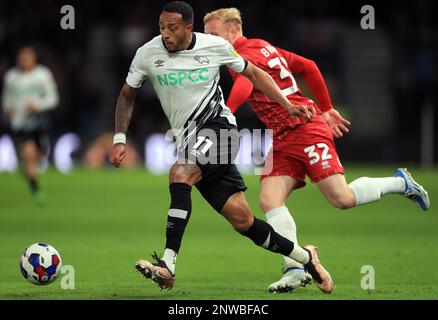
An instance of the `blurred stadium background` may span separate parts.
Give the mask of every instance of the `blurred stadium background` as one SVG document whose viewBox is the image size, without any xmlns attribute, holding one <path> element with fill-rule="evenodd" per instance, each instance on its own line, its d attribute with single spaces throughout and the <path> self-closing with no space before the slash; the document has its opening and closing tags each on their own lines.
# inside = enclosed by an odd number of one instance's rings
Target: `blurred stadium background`
<svg viewBox="0 0 438 320">
<path fill-rule="evenodd" d="M 0 0 L 0 79 L 15 63 L 16 50 L 23 44 L 35 44 L 42 63 L 49 67 L 55 75 L 61 99 L 51 116 L 49 164 L 53 165 L 41 179 L 48 196 L 48 206 L 39 208 L 32 202 L 25 182 L 18 171 L 17 155 L 9 138 L 10 127 L 0 116 L 0 299 L 291 299 L 291 295 L 269 295 L 264 289 L 280 275 L 280 258 L 257 248 L 233 231 L 225 221 L 219 218 L 197 192 L 193 193 L 193 215 L 184 239 L 184 252 L 179 258 L 177 286 L 170 293 L 161 293 L 149 283 L 144 283 L 134 271 L 133 262 L 143 254 L 162 249 L 169 197 L 166 178 L 150 173 L 165 173 L 160 156 L 163 135 L 170 127 L 151 88 L 145 83 L 136 100 L 136 109 L 128 136 L 133 147 L 128 165 L 137 169 L 129 171 L 112 170 L 104 154 L 111 146 L 116 99 L 136 49 L 158 33 L 158 16 L 165 1 L 104 1 Z M 298 0 L 277 1 L 259 0 L 221 1 L 188 1 L 195 8 L 195 30 L 203 31 L 203 13 L 225 6 L 236 6 L 242 11 L 246 36 L 263 38 L 274 44 L 315 60 L 324 75 L 335 106 L 352 124 L 350 134 L 336 141 L 350 181 L 361 176 L 388 176 L 399 165 L 414 167 L 413 173 L 429 192 L 433 204 L 430 212 L 423 215 L 410 201 L 390 196 L 373 205 L 357 208 L 347 214 L 329 206 L 313 184 L 293 195 L 287 202 L 299 227 L 300 242 L 318 243 L 324 263 L 333 274 L 337 288 L 332 296 L 322 296 L 315 287 L 297 290 L 292 299 L 438 299 L 437 217 L 433 202 L 438 193 L 437 142 L 438 66 L 438 30 L 436 20 L 438 2 L 421 0 L 378 1 Z M 61 290 L 58 284 L 40 288 L 30 285 L 22 279 L 18 266 L 19 253 L 27 246 L 38 241 L 50 243 L 60 251 L 64 263 L 76 267 L 76 290 Z M 258 176 L 246 176 L 248 201 L 258 217 L 263 218 L 258 206 Z M 237 112 L 240 128 L 264 128 L 247 105 Z M 361 30 L 361 6 L 374 5 L 376 16 L 376 30 Z M 376 267 L 376 290 L 363 290 L 360 286 L 364 264 Z M 60 8 L 67 3 L 75 8 L 75 30 L 62 30 Z M 224 71 L 222 85 L 226 97 L 231 85 L 230 76 Z M 306 95 L 311 93 L 301 84 Z M 109 170 L 90 170 L 104 167 Z"/>
<path fill-rule="evenodd" d="M 413 163 L 431 167 L 437 163 L 436 128 L 438 92 L 437 42 L 438 30 L 433 14 L 437 8 L 436 1 L 338 1 L 300 0 L 277 2 L 265 1 L 190 1 L 195 10 L 195 30 L 203 31 L 202 17 L 205 13 L 219 7 L 236 6 L 242 11 L 246 36 L 264 38 L 274 44 L 315 60 L 325 77 L 335 106 L 352 122 L 351 133 L 337 142 L 343 162 L 392 163 Z M 40 61 L 54 71 L 61 97 L 58 108 L 52 112 L 51 140 L 52 150 L 48 158 L 53 163 L 56 143 L 63 137 L 58 152 L 62 170 L 71 170 L 70 151 L 74 163 L 96 168 L 107 165 L 103 153 L 110 145 L 116 99 L 136 49 L 158 33 L 157 22 L 161 7 L 166 1 L 57 1 L 53 0 L 31 1 L 16 0 L 0 2 L 0 77 L 15 63 L 15 54 L 21 44 L 34 44 L 38 50 Z M 142 165 L 147 155 L 145 141 L 154 134 L 167 132 L 168 124 L 152 89 L 146 83 L 136 101 L 136 109 L 129 135 L 137 153 L 130 159 L 129 166 Z M 360 8 L 366 4 L 374 5 L 376 15 L 376 30 L 362 30 Z M 65 3 L 75 7 L 75 30 L 63 30 L 60 26 L 60 9 Z M 240 128 L 264 128 L 247 105 L 237 113 Z M 0 143 L 0 171 L 15 171 L 14 156 L 9 153 L 9 143 L 3 139 Z M 229 75 L 224 71 L 222 78 L 223 87 L 226 95 L 231 84 Z M 0 116 L 0 137 L 8 133 L 8 125 Z M 301 84 L 306 95 L 311 93 Z M 153 170 L 154 162 L 148 166 Z M 152 139 L 152 153 L 155 146 Z"/>
</svg>

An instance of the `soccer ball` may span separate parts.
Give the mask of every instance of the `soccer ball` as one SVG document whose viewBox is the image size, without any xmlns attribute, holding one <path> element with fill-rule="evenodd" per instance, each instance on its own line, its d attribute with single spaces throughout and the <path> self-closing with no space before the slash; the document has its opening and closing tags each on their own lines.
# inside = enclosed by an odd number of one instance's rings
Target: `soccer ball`
<svg viewBox="0 0 438 320">
<path fill-rule="evenodd" d="M 23 253 L 20 260 L 20 270 L 25 279 L 36 285 L 46 285 L 52 282 L 60 275 L 62 264 L 61 257 L 55 248 L 47 244 L 41 243 L 30 245 Z"/>
</svg>

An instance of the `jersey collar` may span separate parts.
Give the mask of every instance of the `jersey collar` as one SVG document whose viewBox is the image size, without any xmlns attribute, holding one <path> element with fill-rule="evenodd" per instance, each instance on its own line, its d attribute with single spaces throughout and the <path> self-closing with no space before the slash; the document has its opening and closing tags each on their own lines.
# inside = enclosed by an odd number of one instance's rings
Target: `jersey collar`
<svg viewBox="0 0 438 320">
<path fill-rule="evenodd" d="M 196 35 L 193 31 L 192 34 L 192 40 L 189 46 L 186 50 L 192 50 L 194 47 L 196 43 Z"/>
<path fill-rule="evenodd" d="M 240 46 L 242 46 L 247 39 L 245 36 L 242 36 L 238 38 L 238 40 L 237 38 L 233 44 L 233 46 L 235 49 L 239 47 Z"/>
</svg>

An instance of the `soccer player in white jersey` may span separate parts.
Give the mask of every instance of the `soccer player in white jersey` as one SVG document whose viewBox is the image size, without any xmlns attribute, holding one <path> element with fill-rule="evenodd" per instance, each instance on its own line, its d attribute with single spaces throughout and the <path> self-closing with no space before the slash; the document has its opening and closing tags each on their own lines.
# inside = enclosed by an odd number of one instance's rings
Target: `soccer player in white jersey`
<svg viewBox="0 0 438 320">
<path fill-rule="evenodd" d="M 191 188 L 195 185 L 212 207 L 229 221 L 236 231 L 249 238 L 256 244 L 271 251 L 288 256 L 300 262 L 324 292 L 330 293 L 334 287 L 329 273 L 320 264 L 315 246 L 309 245 L 301 247 L 281 236 L 267 223 L 254 217 L 243 193 L 246 189 L 243 179 L 233 163 L 238 151 L 239 138 L 235 119 L 224 102 L 222 92 L 219 86 L 219 67 L 224 65 L 249 78 L 253 85 L 290 112 L 291 116 L 305 116 L 311 119 L 314 115 L 314 109 L 291 104 L 268 74 L 248 62 L 238 55 L 229 42 L 219 37 L 193 32 L 193 8 L 183 1 L 174 1 L 164 6 L 159 19 L 160 35 L 148 42 L 137 51 L 118 99 L 116 110 L 116 132 L 110 158 L 114 166 L 119 167 L 125 155 L 126 134 L 132 114 L 136 91 L 147 78 L 151 82 L 172 127 L 177 133 L 177 139 L 179 160 L 172 166 L 169 177 L 171 201 L 166 228 L 166 244 L 163 257 L 154 256 L 157 262 L 153 263 L 146 260 L 137 260 L 136 267 L 143 275 L 157 283 L 161 289 L 171 289 L 175 281 L 175 266 L 183 235 L 191 213 Z"/>
<path fill-rule="evenodd" d="M 56 107 L 59 99 L 56 84 L 51 71 L 46 67 L 37 63 L 37 54 L 34 48 L 30 46 L 25 46 L 20 49 L 17 55 L 17 66 L 9 70 L 4 77 L 4 88 L 2 98 L 2 106 L 5 117 L 10 121 L 13 137 L 18 146 L 20 156 L 24 163 L 24 168 L 25 176 L 30 186 L 34 199 L 37 204 L 43 205 L 45 202 L 45 194 L 40 190 L 37 178 L 37 174 L 39 163 L 43 154 L 43 141 L 48 120 L 47 111 Z"/>
</svg>

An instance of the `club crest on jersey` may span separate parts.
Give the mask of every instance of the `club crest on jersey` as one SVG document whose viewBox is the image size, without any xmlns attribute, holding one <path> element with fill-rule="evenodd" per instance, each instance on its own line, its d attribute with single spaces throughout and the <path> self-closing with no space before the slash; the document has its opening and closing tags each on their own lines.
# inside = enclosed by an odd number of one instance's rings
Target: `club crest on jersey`
<svg viewBox="0 0 438 320">
<path fill-rule="evenodd" d="M 199 55 L 195 56 L 194 55 L 194 59 L 201 64 L 209 64 L 209 60 L 208 57 L 204 56 L 197 56 Z"/>
<path fill-rule="evenodd" d="M 164 61 L 160 59 L 161 60 L 158 60 L 154 62 L 156 68 L 157 67 L 163 67 L 165 62 L 166 61 Z"/>
</svg>

